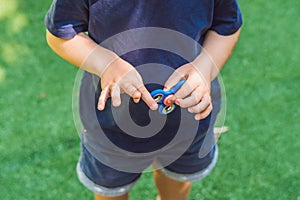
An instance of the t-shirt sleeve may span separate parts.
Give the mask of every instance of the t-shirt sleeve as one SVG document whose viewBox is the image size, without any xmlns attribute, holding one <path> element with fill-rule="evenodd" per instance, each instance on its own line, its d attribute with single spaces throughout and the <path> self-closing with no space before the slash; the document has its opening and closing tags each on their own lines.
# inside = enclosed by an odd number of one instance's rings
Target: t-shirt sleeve
<svg viewBox="0 0 300 200">
<path fill-rule="evenodd" d="M 89 10 L 88 0 L 53 0 L 52 4 L 47 13 L 45 17 L 45 24 L 47 29 L 54 35 L 60 38 L 68 39 L 73 38 L 76 34 L 80 32 L 84 32 L 88 30 Z"/>
<path fill-rule="evenodd" d="M 222 35 L 230 35 L 234 33 L 241 27 L 242 23 L 242 16 L 237 0 L 216 0 L 215 2 L 213 22 L 211 29 Z"/>
</svg>

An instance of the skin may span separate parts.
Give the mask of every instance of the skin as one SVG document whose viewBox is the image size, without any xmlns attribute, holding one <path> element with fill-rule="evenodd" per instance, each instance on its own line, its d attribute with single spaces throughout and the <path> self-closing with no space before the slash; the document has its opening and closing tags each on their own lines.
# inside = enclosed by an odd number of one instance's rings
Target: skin
<svg viewBox="0 0 300 200">
<path fill-rule="evenodd" d="M 185 83 L 176 93 L 173 98 L 169 99 L 170 103 L 174 102 L 183 108 L 187 108 L 189 112 L 195 114 L 195 120 L 201 120 L 208 116 L 212 110 L 212 104 L 210 94 L 210 83 L 217 75 L 231 54 L 240 34 L 240 30 L 231 35 L 223 36 L 213 31 L 208 31 L 203 46 L 204 50 L 193 62 L 183 65 L 174 72 L 165 83 L 165 89 L 170 89 L 182 79 L 186 79 Z M 98 109 L 103 111 L 107 99 L 111 97 L 113 106 L 119 106 L 121 102 L 120 94 L 125 92 L 137 102 L 141 99 L 154 111 L 158 106 L 144 86 L 142 78 L 132 65 L 120 58 L 116 58 L 111 61 L 108 66 L 103 67 L 89 67 L 87 65 L 84 69 L 101 77 L 102 91 L 98 103 Z M 46 36 L 48 44 L 59 56 L 76 66 L 81 67 L 83 62 L 94 52 L 95 47 L 99 47 L 99 57 L 103 56 L 103 54 L 110 53 L 109 50 L 100 47 L 84 33 L 80 33 L 71 39 L 63 39 L 56 37 L 47 31 Z M 159 194 L 156 200 L 187 200 L 191 186 L 191 182 L 179 182 L 169 178 L 159 171 L 154 171 L 154 178 Z M 130 194 L 125 194 L 118 197 L 105 197 L 95 193 L 95 199 L 100 200 L 128 200 Z"/>
<path fill-rule="evenodd" d="M 127 193 L 125 194 L 120 196 L 114 197 L 107 197 L 97 194 L 95 194 L 95 200 L 128 200 L 129 198 L 129 194 Z"/>
<path fill-rule="evenodd" d="M 158 170 L 153 173 L 153 175 L 155 184 L 158 190 L 158 194 L 159 194 L 156 199 L 157 200 L 175 200 L 173 199 L 180 200 L 184 200 L 188 199 L 192 184 L 191 182 L 180 182 L 175 180 L 168 177 L 163 173 L 159 170 Z"/>
</svg>

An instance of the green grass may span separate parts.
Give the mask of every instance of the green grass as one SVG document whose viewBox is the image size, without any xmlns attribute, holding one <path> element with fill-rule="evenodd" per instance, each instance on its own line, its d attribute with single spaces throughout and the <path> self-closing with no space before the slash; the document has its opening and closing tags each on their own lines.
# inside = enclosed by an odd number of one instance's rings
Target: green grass
<svg viewBox="0 0 300 200">
<path fill-rule="evenodd" d="M 220 199 L 225 200 L 256 199 L 269 200 L 280 199 L 296 200 L 300 195 L 300 153 L 299 126 L 300 110 L 299 104 L 300 96 L 299 88 L 300 84 L 300 43 L 299 34 L 300 2 L 295 0 L 282 2 L 278 0 L 270 2 L 258 0 L 248 1 L 239 0 L 244 16 L 244 25 L 240 40 L 232 57 L 222 72 L 228 100 L 226 124 L 231 129 L 220 138 L 220 157 L 217 167 L 207 179 L 194 184 L 190 198 L 209 200 Z M 79 140 L 73 123 L 71 103 L 73 84 L 77 70 L 69 64 L 61 60 L 47 47 L 44 37 L 45 31 L 42 18 L 52 1 L 14 0 L 6 1 L 0 0 L 0 111 L 0 198 L 4 200 L 19 199 L 92 199 L 93 195 L 80 184 L 76 177 L 75 167 L 79 154 Z M 150 173 L 145 173 L 132 192 L 132 199 L 154 199 L 156 192 Z"/>
</svg>

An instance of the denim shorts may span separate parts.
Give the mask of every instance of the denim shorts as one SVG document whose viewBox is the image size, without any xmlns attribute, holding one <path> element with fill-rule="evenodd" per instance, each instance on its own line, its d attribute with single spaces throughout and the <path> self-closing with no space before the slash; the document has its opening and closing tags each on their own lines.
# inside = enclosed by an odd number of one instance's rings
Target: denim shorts
<svg viewBox="0 0 300 200">
<path fill-rule="evenodd" d="M 80 182 L 90 190 L 104 196 L 119 196 L 128 192 L 140 177 L 142 173 L 130 173 L 117 170 L 102 163 L 93 156 L 83 144 L 82 146 L 81 155 L 77 165 L 77 174 Z M 198 141 L 193 143 L 185 153 L 175 161 L 166 167 L 160 169 L 165 175 L 178 181 L 187 182 L 197 181 L 202 179 L 209 175 L 212 170 L 216 165 L 218 156 L 218 148 L 215 144 L 205 157 L 199 157 L 199 145 L 203 141 Z"/>
</svg>

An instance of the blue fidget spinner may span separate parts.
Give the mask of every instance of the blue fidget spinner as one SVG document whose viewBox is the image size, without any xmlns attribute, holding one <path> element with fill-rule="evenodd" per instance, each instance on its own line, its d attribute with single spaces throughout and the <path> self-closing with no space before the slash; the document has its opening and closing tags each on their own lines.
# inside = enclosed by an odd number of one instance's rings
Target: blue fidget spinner
<svg viewBox="0 0 300 200">
<path fill-rule="evenodd" d="M 163 89 L 158 89 L 151 92 L 151 95 L 156 102 L 160 105 L 159 108 L 159 113 L 162 114 L 170 114 L 175 108 L 176 107 L 175 104 L 170 104 L 168 103 L 168 99 L 170 99 L 184 83 L 187 80 L 182 80 L 176 84 L 173 88 L 167 91 L 161 90 Z"/>
</svg>

